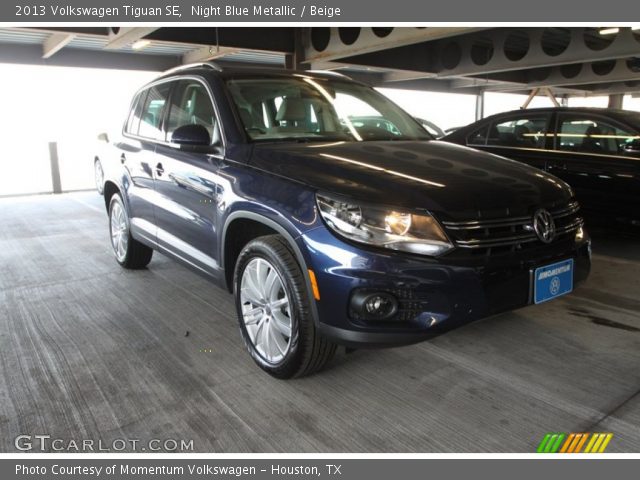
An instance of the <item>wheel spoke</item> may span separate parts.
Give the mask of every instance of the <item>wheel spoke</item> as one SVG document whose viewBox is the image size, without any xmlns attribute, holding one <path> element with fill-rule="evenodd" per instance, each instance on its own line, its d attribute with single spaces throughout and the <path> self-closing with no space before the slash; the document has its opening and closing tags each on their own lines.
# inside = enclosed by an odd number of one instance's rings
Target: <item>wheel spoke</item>
<svg viewBox="0 0 640 480">
<path fill-rule="evenodd" d="M 288 342 L 284 339 L 282 335 L 278 332 L 274 322 L 273 322 L 269 329 L 269 333 L 271 337 L 273 345 L 276 347 L 280 355 L 284 355 L 286 351 L 287 345 Z"/>
<path fill-rule="evenodd" d="M 249 264 L 245 270 L 242 280 L 242 289 L 248 298 L 251 303 L 255 305 L 262 305 L 262 296 L 258 287 L 255 280 L 256 277 L 255 272 L 256 265 Z"/>
<path fill-rule="evenodd" d="M 264 287 L 267 275 L 268 275 L 269 265 L 263 260 L 259 259 L 256 265 L 256 285 L 263 297 L 265 292 Z"/>
<path fill-rule="evenodd" d="M 272 320 L 275 329 L 286 338 L 291 338 L 291 323 L 290 319 L 279 310 L 275 310 L 271 312 L 273 313 Z"/>
<path fill-rule="evenodd" d="M 285 297 L 272 302 L 269 305 L 272 310 L 281 308 L 283 306 L 288 304 L 288 299 L 285 295 Z"/>
<path fill-rule="evenodd" d="M 275 269 L 271 268 L 267 276 L 265 281 L 263 290 L 265 294 L 265 299 L 271 301 L 273 295 L 273 291 L 276 285 L 280 286 L 279 277 Z"/>
<path fill-rule="evenodd" d="M 260 306 L 262 303 L 259 293 L 249 284 L 247 284 L 242 286 L 242 292 L 246 297 L 249 302 L 253 305 Z"/>
<path fill-rule="evenodd" d="M 257 347 L 263 344 L 263 334 L 265 327 L 265 322 L 263 321 L 259 322 L 257 328 L 255 332 L 254 343 Z"/>
<path fill-rule="evenodd" d="M 263 320 L 264 316 L 263 312 L 261 308 L 257 307 L 247 312 L 243 313 L 244 321 L 246 326 L 256 325 Z"/>
<path fill-rule="evenodd" d="M 269 360 L 272 360 L 275 356 L 272 351 L 273 348 L 271 344 L 271 337 L 270 332 L 271 328 L 269 324 L 265 322 L 265 325 L 262 330 L 263 344 L 264 351 Z"/>
</svg>

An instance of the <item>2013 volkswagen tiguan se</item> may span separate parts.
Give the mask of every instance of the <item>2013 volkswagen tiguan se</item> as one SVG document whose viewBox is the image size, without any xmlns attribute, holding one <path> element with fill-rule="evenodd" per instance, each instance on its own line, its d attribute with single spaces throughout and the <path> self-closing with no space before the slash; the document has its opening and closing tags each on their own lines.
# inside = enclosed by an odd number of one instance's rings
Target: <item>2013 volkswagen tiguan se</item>
<svg viewBox="0 0 640 480">
<path fill-rule="evenodd" d="M 117 261 L 125 268 L 145 268 L 156 250 L 173 257 L 234 293 L 241 334 L 252 357 L 259 366 L 279 379 L 309 374 L 325 366 L 339 343 L 350 347 L 398 345 L 421 341 L 469 321 L 565 295 L 587 277 L 590 267 L 590 243 L 572 191 L 564 182 L 538 169 L 469 148 L 433 140 L 416 120 L 373 89 L 337 74 L 221 68 L 207 63 L 171 70 L 140 90 L 135 96 L 120 139 L 113 142 L 104 163 L 104 200 L 108 210 L 111 240 Z M 350 118 L 379 116 L 391 129 L 352 122 Z"/>
</svg>

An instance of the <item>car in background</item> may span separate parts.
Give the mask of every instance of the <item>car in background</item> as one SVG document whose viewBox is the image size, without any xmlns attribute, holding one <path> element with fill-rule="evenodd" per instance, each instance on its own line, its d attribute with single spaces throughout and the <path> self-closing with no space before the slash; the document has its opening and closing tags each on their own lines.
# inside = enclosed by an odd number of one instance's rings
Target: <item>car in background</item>
<svg viewBox="0 0 640 480">
<path fill-rule="evenodd" d="M 446 136 L 442 140 L 493 153 L 531 165 L 556 176 L 568 183 L 573 189 L 587 219 L 593 224 L 611 224 L 613 220 L 618 225 L 630 226 L 636 232 L 640 226 L 640 113 L 615 109 L 575 108 L 566 107 L 510 111 L 491 116 L 459 129 Z"/>
<path fill-rule="evenodd" d="M 422 118 L 414 117 L 423 127 L 428 132 L 435 138 L 438 139 L 444 136 L 445 132 L 438 126 L 434 123 L 428 120 Z"/>
<path fill-rule="evenodd" d="M 401 135 L 401 133 L 393 123 L 380 116 L 370 115 L 372 116 L 353 116 L 349 118 L 354 127 L 361 130 L 367 129 L 369 131 L 374 134 L 389 133 L 395 136 Z M 434 138 L 439 138 L 445 135 L 445 132 L 432 122 L 418 117 L 414 117 L 417 122 Z"/>
<path fill-rule="evenodd" d="M 234 294 L 240 333 L 252 358 L 262 369 L 279 378 L 307 375 L 325 366 L 340 343 L 348 347 L 401 345 L 424 340 L 476 319 L 549 300 L 571 292 L 590 272 L 590 241 L 571 190 L 565 183 L 532 167 L 464 147 L 434 140 L 415 119 L 374 89 L 340 75 L 261 69 L 224 68 L 208 63 L 172 69 L 141 89 L 134 97 L 120 137 L 112 140 L 104 157 L 104 200 L 109 219 L 109 236 L 116 261 L 126 269 L 146 268 L 155 250 L 172 257 Z M 356 120 L 352 112 L 363 104 L 380 118 Z M 144 301 L 153 302 L 153 290 Z"/>
<path fill-rule="evenodd" d="M 445 129 L 444 132 L 445 135 L 442 136 L 444 136 L 448 135 L 456 131 L 462 127 L 456 126 L 454 127 L 450 127 Z"/>
</svg>

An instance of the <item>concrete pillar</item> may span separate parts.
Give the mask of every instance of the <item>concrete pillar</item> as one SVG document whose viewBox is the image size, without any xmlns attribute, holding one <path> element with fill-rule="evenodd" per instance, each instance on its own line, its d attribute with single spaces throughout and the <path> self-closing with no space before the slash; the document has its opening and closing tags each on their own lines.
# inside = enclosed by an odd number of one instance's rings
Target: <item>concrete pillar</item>
<svg viewBox="0 0 640 480">
<path fill-rule="evenodd" d="M 58 152 L 57 146 L 57 142 L 49 142 L 49 151 L 51 171 L 52 186 L 52 190 L 54 194 L 62 193 L 60 172 Z"/>
<path fill-rule="evenodd" d="M 608 108 L 621 109 L 623 108 L 623 103 L 624 95 L 622 94 L 611 94 L 610 96 L 609 94 Z"/>
<path fill-rule="evenodd" d="M 482 119 L 484 116 L 484 107 L 485 97 L 485 93 L 484 91 L 477 95 L 476 94 L 475 117 L 476 121 Z"/>
</svg>

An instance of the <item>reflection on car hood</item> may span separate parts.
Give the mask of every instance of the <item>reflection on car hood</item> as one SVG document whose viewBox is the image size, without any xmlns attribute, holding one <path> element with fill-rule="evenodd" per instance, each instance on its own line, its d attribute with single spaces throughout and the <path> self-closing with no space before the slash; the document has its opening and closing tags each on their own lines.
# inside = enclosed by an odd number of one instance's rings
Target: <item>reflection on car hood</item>
<svg viewBox="0 0 640 480">
<path fill-rule="evenodd" d="M 256 144 L 250 164 L 255 167 L 308 185 L 322 192 L 348 196 L 365 202 L 430 210 L 436 212 L 446 212 L 444 217 L 475 218 L 481 215 L 501 216 L 531 213 L 531 209 L 542 205 L 550 208 L 566 203 L 572 194 L 570 188 L 560 180 L 539 170 L 517 162 L 469 148 L 437 141 L 289 143 Z"/>
</svg>

